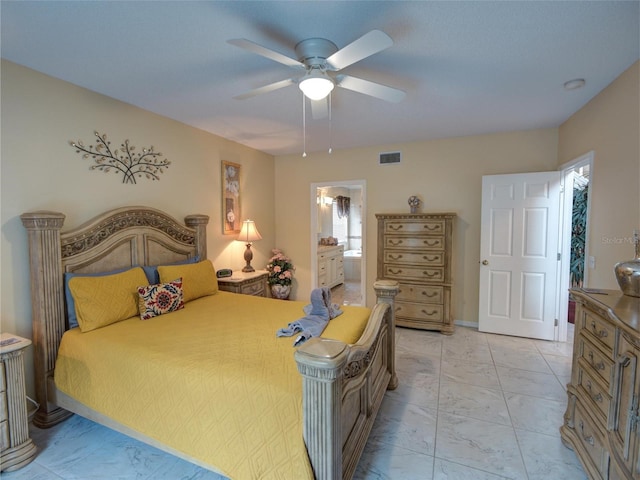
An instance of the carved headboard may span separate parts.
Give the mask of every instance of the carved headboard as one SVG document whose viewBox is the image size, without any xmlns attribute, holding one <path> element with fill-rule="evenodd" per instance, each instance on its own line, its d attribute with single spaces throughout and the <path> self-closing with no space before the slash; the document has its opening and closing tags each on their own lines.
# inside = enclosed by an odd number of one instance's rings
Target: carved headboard
<svg viewBox="0 0 640 480">
<path fill-rule="evenodd" d="M 63 273 L 68 272 L 92 273 L 142 265 L 156 265 L 170 263 L 194 257 L 206 259 L 206 229 L 209 219 L 207 215 L 192 215 L 185 217 L 185 226 L 162 211 L 146 207 L 124 207 L 104 213 L 77 228 L 64 233 L 61 232 L 65 217 L 62 213 L 43 211 L 26 213 L 20 216 L 28 232 L 36 395 L 40 407 L 33 422 L 39 427 L 48 427 L 67 417 L 69 413 L 48 403 L 47 380 L 52 376 L 60 340 L 67 327 L 65 311 Z"/>
</svg>

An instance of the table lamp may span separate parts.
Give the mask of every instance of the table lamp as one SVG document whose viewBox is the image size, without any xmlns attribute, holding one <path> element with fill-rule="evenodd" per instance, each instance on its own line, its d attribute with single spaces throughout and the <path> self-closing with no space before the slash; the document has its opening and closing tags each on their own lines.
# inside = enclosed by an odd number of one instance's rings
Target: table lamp
<svg viewBox="0 0 640 480">
<path fill-rule="evenodd" d="M 245 272 L 253 272 L 256 270 L 251 266 L 251 262 L 253 255 L 251 248 L 252 242 L 262 238 L 256 227 L 254 220 L 245 220 L 243 222 L 241 230 L 237 240 L 242 241 L 246 243 L 246 249 L 244 253 L 244 257 L 246 264 L 242 271 Z"/>
</svg>

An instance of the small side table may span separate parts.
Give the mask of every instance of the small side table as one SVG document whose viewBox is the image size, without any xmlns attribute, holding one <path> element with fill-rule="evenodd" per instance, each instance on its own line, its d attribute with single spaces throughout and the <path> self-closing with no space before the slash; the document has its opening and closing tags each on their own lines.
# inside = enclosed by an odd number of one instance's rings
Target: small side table
<svg viewBox="0 0 640 480">
<path fill-rule="evenodd" d="M 218 278 L 218 286 L 220 290 L 234 293 L 257 296 L 268 297 L 266 288 L 268 273 L 266 270 L 257 270 L 253 272 L 234 272 L 231 277 Z"/>
<path fill-rule="evenodd" d="M 0 471 L 11 471 L 16 470 L 30 463 L 36 456 L 36 447 L 29 436 L 23 353 L 25 348 L 31 345 L 32 341 L 4 332 L 0 337 Z"/>
</svg>

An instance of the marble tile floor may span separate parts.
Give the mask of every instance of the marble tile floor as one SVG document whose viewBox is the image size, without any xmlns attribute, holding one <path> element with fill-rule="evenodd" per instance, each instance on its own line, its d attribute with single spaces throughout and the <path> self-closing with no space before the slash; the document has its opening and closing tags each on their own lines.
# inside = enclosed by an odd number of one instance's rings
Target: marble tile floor
<svg viewBox="0 0 640 480">
<path fill-rule="evenodd" d="M 397 329 L 397 368 L 400 384 L 398 389 L 387 393 L 354 478 L 359 479 L 477 480 L 520 479 L 535 480 L 567 480 L 587 478 L 574 453 L 562 445 L 559 432 L 566 403 L 565 386 L 570 376 L 572 343 L 549 342 L 480 333 L 475 329 L 458 327 L 452 336 L 401 328 Z M 39 450 L 37 459 L 19 471 L 0 474 L 3 480 L 115 479 L 184 480 L 223 480 L 220 476 L 79 417 L 75 416 L 48 431 L 31 427 L 31 435 Z"/>
<path fill-rule="evenodd" d="M 331 291 L 332 297 L 332 301 L 341 305 L 362 305 L 361 286 L 359 282 L 345 281 L 344 283 L 332 288 Z"/>
</svg>

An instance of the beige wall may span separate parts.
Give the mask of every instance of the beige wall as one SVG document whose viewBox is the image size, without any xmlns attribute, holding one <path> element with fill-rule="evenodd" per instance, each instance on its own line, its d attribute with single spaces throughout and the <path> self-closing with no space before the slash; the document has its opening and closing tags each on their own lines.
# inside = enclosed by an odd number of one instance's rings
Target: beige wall
<svg viewBox="0 0 640 480">
<path fill-rule="evenodd" d="M 618 289 L 613 270 L 615 263 L 633 258 L 633 247 L 630 242 L 634 230 L 640 227 L 640 62 L 636 62 L 605 89 L 565 122 L 559 129 L 559 147 L 558 160 L 559 166 L 590 151 L 594 151 L 594 165 L 590 187 L 591 204 L 588 237 L 589 254 L 596 258 L 595 269 L 588 271 L 587 286 L 593 287 Z"/>
<path fill-rule="evenodd" d="M 366 180 L 366 260 L 367 284 L 372 285 L 376 275 L 376 213 L 409 212 L 407 200 L 410 195 L 419 195 L 424 201 L 423 211 L 452 211 L 458 214 L 454 254 L 456 263 L 453 314 L 455 319 L 476 323 L 478 314 L 478 295 L 481 185 L 483 175 L 556 170 L 557 161 L 557 129 L 540 130 L 458 138 L 346 150 L 335 149 L 332 154 L 312 154 L 304 158 L 298 155 L 276 157 L 275 194 L 276 218 L 276 242 L 292 259 L 297 268 L 296 273 L 297 285 L 294 294 L 301 299 L 308 298 L 311 284 L 310 233 L 310 188 L 312 183 L 357 180 Z M 379 152 L 402 151 L 402 162 L 398 165 L 378 166 Z M 374 297 L 371 286 L 367 294 L 368 305 L 372 304 Z"/>
<path fill-rule="evenodd" d="M 66 213 L 65 228 L 72 228 L 105 210 L 127 205 L 144 205 L 159 208 L 179 219 L 194 212 L 211 216 L 208 231 L 208 253 L 217 268 L 242 269 L 244 245 L 222 234 L 221 213 L 221 159 L 242 164 L 242 215 L 256 220 L 263 240 L 254 244 L 254 267 L 264 267 L 275 239 L 273 192 L 274 161 L 273 157 L 216 136 L 52 78 L 3 60 L 2 64 L 1 151 L 1 330 L 31 338 L 27 239 L 19 217 L 23 212 L 45 209 Z M 159 181 L 140 180 L 138 184 L 122 184 L 121 176 L 88 170 L 93 160 L 84 160 L 67 142 L 83 140 L 86 145 L 95 144 L 93 130 L 106 133 L 114 148 L 126 139 L 138 149 L 152 145 L 172 162 Z M 27 353 L 28 391 L 32 389 L 31 348 Z"/>
<path fill-rule="evenodd" d="M 1 160 L 1 329 L 31 338 L 27 237 L 19 219 L 20 213 L 44 208 L 66 213 L 65 228 L 72 228 L 105 209 L 137 204 L 155 206 L 179 218 L 191 213 L 210 214 L 208 250 L 217 268 L 241 269 L 244 246 L 221 234 L 220 160 L 243 164 L 243 216 L 255 218 L 264 240 L 254 243 L 254 267 L 262 266 L 276 245 L 291 256 L 297 268 L 294 295 L 303 300 L 310 294 L 310 187 L 312 183 L 355 180 L 366 180 L 366 220 L 367 284 L 372 285 L 376 275 L 376 212 L 408 212 L 407 197 L 416 194 L 424 199 L 424 211 L 453 211 L 459 215 L 454 249 L 456 258 L 453 315 L 458 320 L 477 323 L 479 259 L 481 179 L 482 175 L 554 170 L 560 165 L 593 149 L 595 154 L 590 241 L 597 263 L 589 285 L 616 288 L 611 269 L 615 262 L 632 256 L 629 244 L 615 244 L 615 239 L 628 239 L 633 228 L 640 228 L 639 73 L 638 62 L 559 128 L 519 132 L 335 151 L 332 155 L 318 154 L 274 157 L 2 60 Z M 152 145 L 173 163 L 159 182 L 142 181 L 136 185 L 123 185 L 118 176 L 89 170 L 90 160 L 84 160 L 67 144 L 70 139 L 93 144 L 93 130 L 106 133 L 115 146 L 127 138 L 138 148 Z M 378 166 L 379 152 L 402 151 L 401 165 Z M 32 391 L 31 356 L 27 354 L 28 390 Z M 369 305 L 374 299 L 371 287 L 367 294 Z"/>
</svg>

